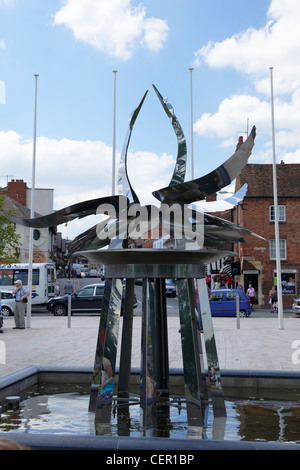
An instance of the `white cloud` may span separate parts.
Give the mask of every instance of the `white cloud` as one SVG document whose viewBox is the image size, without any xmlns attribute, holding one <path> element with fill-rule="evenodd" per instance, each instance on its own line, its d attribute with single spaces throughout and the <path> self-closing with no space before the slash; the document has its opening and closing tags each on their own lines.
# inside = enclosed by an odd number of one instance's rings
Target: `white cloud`
<svg viewBox="0 0 300 470">
<path fill-rule="evenodd" d="M 54 209 L 58 210 L 73 204 L 87 200 L 111 195 L 112 187 L 111 175 L 112 171 L 112 148 L 101 141 L 78 141 L 67 139 L 56 140 L 45 137 L 38 137 L 36 145 L 36 176 L 35 187 L 40 188 L 47 188 L 54 189 Z M 165 154 L 160 156 L 150 152 L 136 152 L 128 154 L 128 169 L 130 181 L 142 204 L 155 203 L 151 192 L 168 184 L 172 173 L 175 161 L 172 156 Z M 31 188 L 32 172 L 33 146 L 32 140 L 23 140 L 21 136 L 14 131 L 0 131 L 0 152 L 2 187 L 7 183 L 5 175 L 9 175 L 15 179 L 23 179 Z M 79 222 L 73 222 L 68 228 L 68 236 L 71 238 L 79 234 L 83 226 L 83 231 L 94 224 L 86 220 Z"/>
<path fill-rule="evenodd" d="M 300 14 L 300 3 L 294 0 L 272 0 L 268 12 L 265 26 L 260 29 L 250 28 L 220 42 L 212 42 L 195 52 L 196 64 L 205 62 L 212 68 L 220 69 L 226 67 L 232 67 L 238 71 L 250 75 L 255 81 L 257 91 L 269 94 L 270 87 L 268 75 L 270 66 L 277 72 L 274 76 L 274 82 L 277 92 L 288 93 L 293 90 L 298 89 L 300 85 L 300 64 L 298 59 L 300 52 L 300 30 L 299 26 Z"/>
<path fill-rule="evenodd" d="M 293 0 L 272 0 L 266 15 L 266 21 L 265 26 L 259 29 L 251 28 L 218 42 L 210 42 L 195 53 L 196 66 L 205 63 L 211 68 L 219 70 L 227 67 L 231 67 L 244 76 L 249 77 L 253 84 L 256 96 L 242 93 L 236 94 L 223 100 L 215 113 L 205 113 L 194 123 L 194 131 L 200 135 L 210 135 L 214 134 L 225 140 L 221 145 L 225 146 L 234 129 L 240 129 L 249 118 L 250 128 L 254 123 L 257 128 L 257 140 L 262 145 L 262 149 L 256 149 L 255 154 L 256 161 L 272 161 L 271 144 L 271 113 L 270 94 L 271 90 L 270 79 L 270 67 L 273 68 L 274 110 L 275 117 L 276 147 L 278 159 L 300 162 L 298 147 L 300 143 L 300 63 L 298 59 L 300 52 L 300 2 Z M 267 101 L 260 96 L 267 96 Z"/>
<path fill-rule="evenodd" d="M 255 124 L 260 130 L 264 129 L 266 132 L 266 123 L 270 117 L 270 106 L 266 101 L 261 101 L 256 97 L 248 95 L 233 95 L 232 97 L 224 99 L 219 106 L 218 110 L 215 114 L 205 113 L 194 123 L 194 131 L 200 135 L 211 135 L 215 134 L 221 138 L 232 136 L 233 129 L 237 131 L 243 128 L 240 126 L 246 127 L 247 120 L 249 119 L 250 128 Z"/>
<path fill-rule="evenodd" d="M 4 6 L 4 7 L 8 6 L 12 6 L 15 2 L 15 0 L 0 0 L 0 7 Z"/>
<path fill-rule="evenodd" d="M 131 0 L 99 0 L 96 2 L 93 0 L 67 0 L 65 5 L 54 15 L 54 25 L 64 25 L 72 31 L 76 39 L 80 40 L 111 56 L 125 61 L 131 58 L 136 50 L 143 46 L 152 52 L 158 52 L 163 46 L 163 44 L 167 39 L 169 28 L 165 20 L 146 17 L 146 9 L 141 3 L 138 7 L 131 6 Z"/>
</svg>

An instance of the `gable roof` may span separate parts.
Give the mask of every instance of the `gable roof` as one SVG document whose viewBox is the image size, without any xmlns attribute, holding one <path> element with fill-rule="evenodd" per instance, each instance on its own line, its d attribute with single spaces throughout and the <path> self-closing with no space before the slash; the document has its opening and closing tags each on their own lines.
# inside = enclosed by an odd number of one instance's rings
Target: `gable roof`
<svg viewBox="0 0 300 470">
<path fill-rule="evenodd" d="M 273 197 L 273 164 L 247 164 L 241 172 L 236 181 L 236 189 L 238 189 L 246 183 L 248 184 L 247 192 L 245 197 Z M 283 163 L 276 165 L 277 185 L 277 189 L 278 197 L 300 197 L 300 164 L 287 164 Z"/>
<path fill-rule="evenodd" d="M 14 216 L 16 217 L 28 219 L 31 217 L 31 210 L 22 204 L 16 201 L 10 197 L 6 195 L 3 205 L 3 209 L 4 211 L 13 210 L 14 212 Z M 35 217 L 40 217 L 40 214 L 36 213 L 35 212 Z"/>
</svg>

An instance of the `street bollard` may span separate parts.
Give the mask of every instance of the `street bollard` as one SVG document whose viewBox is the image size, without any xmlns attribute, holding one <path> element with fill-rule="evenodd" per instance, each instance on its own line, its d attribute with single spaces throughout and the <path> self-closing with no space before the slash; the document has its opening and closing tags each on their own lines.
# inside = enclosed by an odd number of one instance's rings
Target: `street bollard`
<svg viewBox="0 0 300 470">
<path fill-rule="evenodd" d="M 71 296 L 69 293 L 68 298 L 68 328 L 72 327 L 71 326 Z"/>
<path fill-rule="evenodd" d="M 240 329 L 240 298 L 239 294 L 236 294 L 236 321 L 237 329 Z"/>
</svg>

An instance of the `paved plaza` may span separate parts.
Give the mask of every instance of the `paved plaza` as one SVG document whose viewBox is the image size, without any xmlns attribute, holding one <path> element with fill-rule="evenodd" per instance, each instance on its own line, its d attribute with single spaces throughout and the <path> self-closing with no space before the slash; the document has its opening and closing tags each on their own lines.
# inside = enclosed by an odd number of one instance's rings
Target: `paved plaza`
<svg viewBox="0 0 300 470">
<path fill-rule="evenodd" d="M 31 327 L 24 330 L 14 330 L 14 317 L 5 318 L 3 332 L 0 336 L 0 378 L 32 365 L 36 366 L 73 367 L 93 367 L 99 322 L 99 316 L 72 315 L 70 325 L 67 317 L 41 316 L 31 316 Z M 292 314 L 284 316 L 283 329 L 279 329 L 278 316 L 241 318 L 239 330 L 235 318 L 213 318 L 214 329 L 221 370 L 245 370 L 300 371 L 300 318 Z M 168 316 L 168 322 L 169 360 L 170 368 L 182 368 L 182 358 L 178 316 Z M 134 316 L 132 367 L 140 367 L 141 339 L 141 316 Z M 121 336 L 122 328 L 122 317 L 119 331 Z"/>
</svg>

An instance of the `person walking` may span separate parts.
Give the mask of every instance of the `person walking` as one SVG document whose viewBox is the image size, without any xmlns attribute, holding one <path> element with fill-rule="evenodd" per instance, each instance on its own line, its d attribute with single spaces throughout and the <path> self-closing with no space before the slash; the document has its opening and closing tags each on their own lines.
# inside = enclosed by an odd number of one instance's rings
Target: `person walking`
<svg viewBox="0 0 300 470">
<path fill-rule="evenodd" d="M 278 310 L 278 297 L 277 292 L 275 289 L 271 297 L 272 303 L 272 308 L 271 312 L 274 313 L 276 313 Z"/>
<path fill-rule="evenodd" d="M 272 297 L 275 291 L 275 286 L 272 286 L 271 290 L 269 292 L 269 302 L 271 310 L 272 313 L 273 311 L 273 304 Z"/>
<path fill-rule="evenodd" d="M 241 283 L 238 282 L 237 285 L 236 289 L 242 292 L 244 292 L 244 289 Z"/>
<path fill-rule="evenodd" d="M 68 280 L 64 287 L 64 293 L 68 295 L 70 295 L 74 292 L 73 285 L 74 284 L 72 284 L 70 279 L 68 279 Z"/>
<path fill-rule="evenodd" d="M 249 286 L 247 290 L 247 292 L 246 294 L 250 302 L 252 308 L 253 310 L 253 306 L 255 301 L 256 295 L 255 290 L 252 286 L 252 284 L 249 284 Z"/>
<path fill-rule="evenodd" d="M 17 280 L 16 282 L 15 280 L 15 288 L 12 292 L 13 296 L 15 294 L 16 306 L 14 317 L 15 321 L 15 327 L 12 329 L 25 329 L 25 312 L 26 304 L 28 300 L 30 293 L 23 285 L 21 280 Z"/>
</svg>

